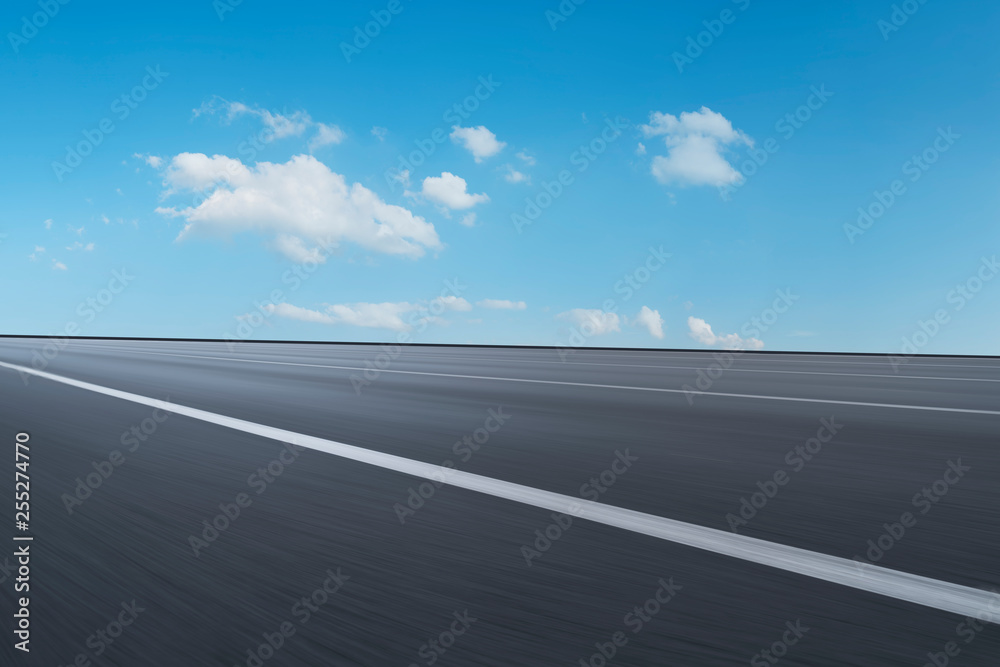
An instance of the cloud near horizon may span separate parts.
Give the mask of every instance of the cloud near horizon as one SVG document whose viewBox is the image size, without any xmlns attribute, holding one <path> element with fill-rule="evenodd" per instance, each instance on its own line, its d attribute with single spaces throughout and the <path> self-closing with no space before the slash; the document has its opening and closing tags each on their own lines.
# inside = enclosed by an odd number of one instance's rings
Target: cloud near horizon
<svg viewBox="0 0 1000 667">
<path fill-rule="evenodd" d="M 710 326 L 705 320 L 693 317 L 688 318 L 689 335 L 698 342 L 708 346 L 717 346 L 723 349 L 734 350 L 758 350 L 764 348 L 764 343 L 756 338 L 742 338 L 737 333 L 719 335 L 715 334 Z"/>
</svg>

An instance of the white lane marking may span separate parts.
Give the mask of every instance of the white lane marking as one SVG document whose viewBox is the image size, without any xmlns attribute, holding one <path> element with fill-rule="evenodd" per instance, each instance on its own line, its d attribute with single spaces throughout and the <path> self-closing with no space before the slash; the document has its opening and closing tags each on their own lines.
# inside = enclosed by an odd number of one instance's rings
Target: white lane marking
<svg viewBox="0 0 1000 667">
<path fill-rule="evenodd" d="M 967 378 L 928 376 L 918 376 L 891 374 L 843 373 L 829 372 L 734 368 L 724 369 L 728 372 L 749 373 L 764 373 L 833 376 L 879 378 L 971 382 L 989 382 L 1000 383 L 1000 378 Z M 654 369 L 684 370 L 699 371 L 703 368 L 695 366 L 671 366 L 640 364 L 622 364 L 618 363 L 550 361 L 533 359 L 523 359 L 524 363 L 569 366 L 576 365 Z M 511 359 L 493 358 L 461 357 L 434 355 L 432 359 L 421 360 L 421 361 L 458 360 L 470 360 L 482 363 L 487 362 L 508 363 Z M 170 354 L 163 352 L 156 352 L 131 348 L 121 348 L 97 346 L 85 346 L 96 349 L 154 354 Z"/>
<path fill-rule="evenodd" d="M 12 364 L 0 362 L 0 366 L 93 392 L 164 410 L 235 430 L 320 451 L 344 458 L 548 510 L 571 514 L 577 517 L 669 541 L 961 615 L 993 619 L 991 604 L 996 605 L 999 596 L 991 592 L 867 564 L 645 513 L 578 498 L 380 452 L 231 417 Z"/>
<path fill-rule="evenodd" d="M 484 376 L 384 369 L 379 373 L 386 373 L 481 380 L 555 385 L 679 394 L 693 393 L 702 396 L 724 397 L 838 405 L 973 414 L 1000 415 L 1000 410 L 988 410 L 961 408 L 851 401 L 838 400 L 716 392 L 687 391 L 682 389 L 676 389 L 562 381 Z M 143 351 L 135 351 L 142 354 L 198 359 L 205 359 L 235 362 L 360 371 L 365 372 L 366 368 L 334 365 L 243 359 L 239 358 Z"/>
<path fill-rule="evenodd" d="M 890 363 L 889 358 L 894 355 L 885 354 L 886 360 L 875 362 L 838 360 L 839 361 L 828 361 L 784 358 L 784 355 L 763 355 L 755 354 L 742 357 L 746 362 L 761 361 L 783 363 L 811 363 L 833 365 L 868 365 L 883 366 Z M 666 362 L 671 359 L 655 359 L 654 355 L 662 355 L 681 358 L 685 361 L 716 361 L 716 357 L 694 357 L 683 351 L 666 351 L 660 352 L 653 350 L 645 355 L 607 354 L 586 350 L 573 350 L 587 356 L 602 358 L 652 359 Z M 486 359 L 482 357 L 445 357 L 439 354 L 436 348 L 415 348 L 430 357 L 437 359 L 445 358 L 454 360 L 497 361 L 521 361 L 545 363 L 574 363 L 561 361 L 557 362 L 536 360 L 528 358 L 509 359 L 501 357 Z M 985 366 L 974 363 L 965 364 L 923 363 L 907 361 L 906 366 L 911 367 L 915 366 L 933 368 L 962 368 L 980 370 L 1000 370 L 1000 366 Z M 377 347 L 394 344 L 390 343 L 376 344 L 372 343 L 362 349 L 350 349 L 337 345 L 337 351 L 366 353 Z M 511 348 L 518 352 L 548 354 L 551 350 L 539 349 L 527 349 Z M 832 355 L 824 354 L 791 353 L 797 356 L 813 356 L 828 357 Z M 870 355 L 836 355 L 845 357 L 874 358 Z M 488 352 L 504 352 L 507 350 L 492 348 L 482 348 Z M 74 343 L 96 348 L 101 346 L 90 345 L 85 341 L 74 341 Z M 126 351 L 127 348 L 104 347 L 103 349 Z M 719 353 L 734 353 L 735 351 L 720 350 Z M 274 343 L 278 345 L 296 345 L 293 343 Z M 213 345 L 213 343 L 200 342 L 195 344 Z M 551 353 L 558 353 L 558 349 L 552 348 Z M 755 369 L 740 369 L 748 372 Z M 965 380 L 968 378 L 947 378 Z M 909 359 L 915 357 L 904 357 L 897 355 Z M 698 366 L 691 369 L 697 370 Z"/>
</svg>

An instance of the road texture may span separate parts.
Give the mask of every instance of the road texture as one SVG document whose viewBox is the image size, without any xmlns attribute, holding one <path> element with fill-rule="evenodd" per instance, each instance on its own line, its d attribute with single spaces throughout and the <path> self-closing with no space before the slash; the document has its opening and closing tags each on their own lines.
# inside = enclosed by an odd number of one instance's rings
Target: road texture
<svg viewBox="0 0 1000 667">
<path fill-rule="evenodd" d="M 648 351 L 101 340 L 74 340 L 64 347 L 46 339 L 0 338 L 0 429 L 13 492 L 15 433 L 28 432 L 31 446 L 31 654 L 13 649 L 14 547 L 0 552 L 0 597 L 5 623 L 0 665 L 366 665 L 539 665 L 998 665 L 1000 653 L 1000 540 L 1000 359 Z"/>
</svg>

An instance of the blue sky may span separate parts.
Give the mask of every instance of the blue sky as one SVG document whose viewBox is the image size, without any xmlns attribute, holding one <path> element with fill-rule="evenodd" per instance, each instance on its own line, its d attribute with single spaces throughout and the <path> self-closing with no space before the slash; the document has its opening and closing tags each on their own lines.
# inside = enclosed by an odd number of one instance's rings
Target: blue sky
<svg viewBox="0 0 1000 667">
<path fill-rule="evenodd" d="M 1 9 L 4 159 L 0 164 L 0 274 L 6 286 L 3 333 L 61 335 L 71 323 L 83 335 L 758 349 L 1000 354 L 1000 286 L 993 260 L 1000 246 L 997 131 L 1000 7 L 985 1 L 837 2 L 571 3 L 345 2 L 341 3 L 177 2 L 151 9 L 134 3 L 16 2 Z"/>
</svg>

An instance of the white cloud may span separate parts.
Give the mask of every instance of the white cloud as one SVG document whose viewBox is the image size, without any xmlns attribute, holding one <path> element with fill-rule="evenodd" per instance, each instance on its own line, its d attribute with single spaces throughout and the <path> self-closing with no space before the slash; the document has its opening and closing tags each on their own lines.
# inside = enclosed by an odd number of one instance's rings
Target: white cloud
<svg viewBox="0 0 1000 667">
<path fill-rule="evenodd" d="M 76 250 L 91 251 L 95 249 L 95 244 L 91 242 L 84 244 L 78 241 L 71 245 L 66 247 L 66 249 L 72 251 Z"/>
<path fill-rule="evenodd" d="M 312 123 L 312 119 L 307 112 L 299 110 L 287 115 L 276 113 L 254 106 L 250 106 L 240 102 L 229 101 L 219 97 L 215 97 L 193 111 L 194 118 L 204 114 L 213 114 L 225 111 L 227 123 L 241 116 L 249 115 L 258 118 L 261 122 L 270 132 L 270 139 L 280 139 L 292 136 L 301 136 Z"/>
<path fill-rule="evenodd" d="M 477 194 L 471 194 L 467 192 L 467 184 L 464 179 L 449 172 L 443 172 L 440 177 L 426 177 L 423 182 L 422 194 L 427 198 L 449 208 L 458 210 L 471 208 L 479 203 L 489 201 L 489 197 L 485 193 Z"/>
<path fill-rule="evenodd" d="M 470 151 L 477 163 L 500 152 L 505 147 L 507 143 L 497 141 L 495 134 L 483 126 L 465 128 L 455 124 L 449 137 L 456 143 L 462 143 L 465 148 Z"/>
<path fill-rule="evenodd" d="M 340 144 L 346 137 L 346 133 L 337 126 L 323 123 L 317 123 L 317 132 L 308 144 L 310 151 L 329 145 Z"/>
<path fill-rule="evenodd" d="M 536 158 L 528 154 L 526 150 L 523 150 L 516 153 L 516 156 L 523 161 L 529 166 L 534 166 L 536 163 Z"/>
<path fill-rule="evenodd" d="M 67 266 L 61 262 L 54 259 L 53 258 L 53 262 L 52 266 L 53 270 L 58 270 L 65 271 L 67 270 Z"/>
<path fill-rule="evenodd" d="M 387 136 L 388 130 L 387 128 L 378 126 L 374 126 L 371 130 L 371 134 L 376 137 L 380 141 L 384 141 L 386 136 Z"/>
<path fill-rule="evenodd" d="M 319 323 L 332 324 L 336 322 L 335 318 L 325 313 L 304 308 L 287 303 L 280 303 L 278 304 L 266 304 L 264 307 L 267 311 L 278 316 L 301 321 Z"/>
<path fill-rule="evenodd" d="M 228 123 L 241 116 L 251 116 L 259 119 L 267 130 L 267 134 L 259 139 L 265 142 L 295 136 L 302 136 L 308 129 L 316 128 L 316 133 L 309 142 L 310 150 L 333 144 L 340 144 L 346 136 L 339 126 L 315 122 L 307 112 L 299 110 L 286 115 L 238 102 L 229 101 L 216 96 L 192 112 L 195 117 L 205 114 L 225 113 L 225 121 Z M 155 168 L 159 166 L 150 164 Z"/>
<path fill-rule="evenodd" d="M 464 298 L 452 295 L 438 297 L 432 300 L 431 305 L 432 309 L 437 306 L 444 310 L 463 311 L 468 311 L 472 309 L 472 305 Z"/>
<path fill-rule="evenodd" d="M 471 212 L 464 215 L 460 220 L 460 224 L 469 227 L 474 227 L 477 219 L 475 212 Z"/>
<path fill-rule="evenodd" d="M 28 255 L 28 258 L 32 261 L 37 261 L 39 255 L 45 253 L 45 248 L 41 246 L 35 246 L 34 252 Z"/>
<path fill-rule="evenodd" d="M 492 299 L 486 299 L 476 302 L 478 306 L 490 309 L 498 309 L 521 310 L 526 309 L 526 303 L 522 301 L 500 300 Z"/>
<path fill-rule="evenodd" d="M 390 178 L 406 187 L 410 186 L 410 171 L 405 169 L 389 173 Z"/>
<path fill-rule="evenodd" d="M 296 236 L 281 234 L 274 239 L 273 248 L 293 261 L 300 264 L 309 262 L 320 264 L 325 262 L 327 256 L 320 247 L 308 248 L 303 240 Z"/>
<path fill-rule="evenodd" d="M 71 226 L 67 225 L 67 227 L 70 231 L 75 232 L 78 236 L 83 234 L 83 233 L 85 229 L 83 225 L 79 228 L 74 228 Z"/>
<path fill-rule="evenodd" d="M 693 302 L 689 301 L 685 301 L 683 305 L 686 310 L 691 310 L 694 306 Z"/>
<path fill-rule="evenodd" d="M 652 161 L 651 172 L 660 183 L 676 183 L 682 185 L 706 185 L 719 186 L 740 182 L 742 175 L 730 165 L 723 153 L 729 148 L 740 144 L 753 145 L 752 140 L 742 132 L 734 129 L 730 121 L 705 106 L 698 111 L 681 113 L 679 117 L 655 111 L 650 114 L 650 124 L 639 126 L 646 137 L 662 136 L 668 151 L 666 156 L 655 156 Z"/>
<path fill-rule="evenodd" d="M 148 165 L 155 169 L 159 169 L 163 163 L 162 157 L 148 154 L 134 153 L 133 157 L 144 161 Z"/>
<path fill-rule="evenodd" d="M 345 324 L 357 327 L 387 329 L 400 332 L 408 331 L 420 323 L 448 324 L 442 318 L 428 314 L 429 306 L 405 302 L 363 303 L 327 305 L 323 311 L 304 308 L 285 303 L 264 305 L 266 310 L 282 317 L 303 321 L 327 324 Z M 436 299 L 442 311 L 451 310 L 467 310 L 472 308 L 466 300 L 452 296 Z M 412 314 L 404 320 L 403 315 Z"/>
<path fill-rule="evenodd" d="M 688 323 L 690 336 L 699 343 L 710 346 L 717 346 L 724 349 L 741 350 L 747 349 L 752 350 L 761 349 L 765 346 L 763 342 L 755 338 L 742 338 L 737 334 L 717 335 L 713 332 L 711 327 L 705 320 L 689 316 Z"/>
<path fill-rule="evenodd" d="M 647 151 L 646 147 L 643 143 L 639 142 L 635 151 L 636 155 L 645 155 Z"/>
<path fill-rule="evenodd" d="M 530 178 L 525 174 L 514 169 L 513 165 L 507 164 L 503 166 L 506 168 L 507 172 L 504 176 L 505 180 L 510 183 L 519 183 L 523 182 L 530 183 Z"/>
<path fill-rule="evenodd" d="M 285 163 L 259 162 L 251 168 L 235 159 L 220 155 L 209 157 L 203 154 L 182 153 L 173 158 L 164 172 L 167 194 L 180 190 L 204 190 L 215 184 L 220 185 L 199 205 L 185 208 L 161 207 L 156 211 L 166 216 L 183 218 L 187 223 L 177 238 L 183 239 L 202 233 L 229 234 L 250 231 L 274 235 L 276 242 L 292 260 L 299 260 L 307 242 L 315 244 L 349 241 L 373 251 L 415 257 L 422 256 L 427 249 L 440 249 L 442 245 L 432 224 L 403 207 L 385 203 L 372 191 L 357 183 L 349 185 L 345 178 L 311 156 L 298 154 Z M 290 240 L 282 237 L 298 238 L 303 245 Z"/>
<path fill-rule="evenodd" d="M 46 229 L 51 229 L 53 221 L 52 219 L 46 219 L 43 223 Z"/>
<path fill-rule="evenodd" d="M 647 306 L 643 306 L 633 322 L 635 325 L 645 327 L 654 338 L 663 339 L 664 337 L 663 327 L 664 321 L 657 310 L 652 310 Z"/>
<path fill-rule="evenodd" d="M 556 318 L 568 321 L 579 327 L 584 334 L 588 336 L 597 335 L 620 331 L 620 323 L 619 316 L 615 313 L 611 313 L 596 309 L 581 309 L 577 308 L 558 314 Z"/>
</svg>

